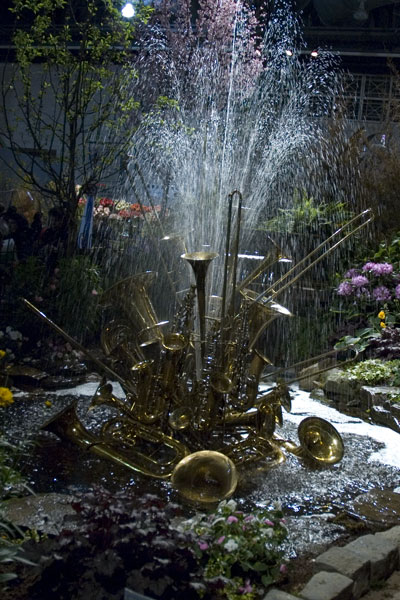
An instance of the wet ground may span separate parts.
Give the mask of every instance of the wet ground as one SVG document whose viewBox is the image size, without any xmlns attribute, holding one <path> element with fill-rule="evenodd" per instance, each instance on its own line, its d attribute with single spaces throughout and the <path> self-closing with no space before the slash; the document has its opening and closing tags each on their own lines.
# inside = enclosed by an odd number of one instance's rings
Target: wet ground
<svg viewBox="0 0 400 600">
<path fill-rule="evenodd" d="M 306 416 L 317 416 L 328 420 L 341 433 L 345 447 L 345 456 L 339 464 L 323 469 L 316 470 L 305 464 L 293 455 L 288 454 L 286 462 L 268 471 L 257 468 L 242 475 L 235 496 L 241 506 L 247 510 L 280 502 L 285 512 L 290 534 L 286 550 L 292 558 L 327 545 L 342 537 L 350 525 L 362 533 L 366 520 L 357 497 L 373 490 L 389 490 L 390 495 L 400 484 L 400 434 L 381 426 L 366 423 L 360 419 L 344 415 L 325 405 L 310 398 L 309 394 L 294 387 L 292 391 L 292 412 L 284 414 L 284 424 L 277 432 L 279 436 L 297 442 L 297 426 Z M 24 465 L 31 489 L 37 494 L 48 493 L 69 494 L 86 489 L 95 483 L 99 483 L 110 489 L 134 487 L 139 495 L 150 491 L 167 499 L 179 500 L 169 483 L 147 478 L 72 446 L 67 445 L 52 434 L 40 431 L 40 426 L 71 403 L 74 398 L 79 398 L 77 413 L 80 420 L 90 430 L 95 430 L 112 409 L 100 406 L 88 414 L 87 410 L 98 383 L 98 375 L 92 374 L 84 385 L 53 391 L 38 390 L 31 392 L 15 391 L 15 403 L 4 410 L 4 429 L 12 440 L 24 438 L 34 442 Z M 386 498 L 382 505 L 378 504 L 372 518 L 373 527 L 383 529 L 399 522 L 398 508 L 391 509 Z M 114 395 L 122 397 L 124 393 L 118 384 L 114 384 Z M 376 504 L 367 497 L 366 505 Z M 397 493 L 391 498 L 400 498 Z"/>
</svg>

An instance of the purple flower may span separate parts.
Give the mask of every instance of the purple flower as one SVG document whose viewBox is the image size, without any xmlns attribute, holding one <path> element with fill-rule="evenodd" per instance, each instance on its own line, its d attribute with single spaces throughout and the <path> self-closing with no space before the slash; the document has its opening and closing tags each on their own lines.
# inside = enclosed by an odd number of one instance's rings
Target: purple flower
<svg viewBox="0 0 400 600">
<path fill-rule="evenodd" d="M 389 275 L 393 272 L 393 266 L 389 263 L 378 263 L 368 262 L 361 268 L 365 272 L 370 272 L 376 276 Z"/>
<path fill-rule="evenodd" d="M 352 268 L 345 274 L 345 278 L 349 278 L 349 279 L 355 276 L 359 275 L 359 273 L 358 269 Z"/>
<path fill-rule="evenodd" d="M 359 288 L 368 284 L 369 282 L 368 278 L 362 275 L 353 276 L 351 282 L 354 287 Z"/>
<path fill-rule="evenodd" d="M 199 541 L 198 544 L 200 549 L 203 550 L 207 550 L 209 547 L 208 543 L 203 541 Z"/>
<path fill-rule="evenodd" d="M 396 299 L 400 299 L 400 284 L 398 284 L 395 289 L 395 295 Z"/>
<path fill-rule="evenodd" d="M 225 537 L 227 536 L 223 535 L 217 539 L 216 542 L 218 544 L 222 544 L 225 539 Z"/>
<path fill-rule="evenodd" d="M 372 272 L 375 267 L 376 263 L 371 262 L 367 262 L 362 268 L 362 271 L 365 272 Z"/>
<path fill-rule="evenodd" d="M 227 519 L 227 523 L 231 523 L 238 522 L 238 518 L 233 515 L 230 515 Z"/>
<path fill-rule="evenodd" d="M 265 519 L 264 522 L 266 525 L 271 526 L 272 526 L 273 528 L 274 524 L 271 520 L 267 519 Z"/>
<path fill-rule="evenodd" d="M 372 293 L 374 298 L 377 302 L 382 302 L 391 300 L 391 294 L 389 290 L 386 286 L 379 286 L 374 289 Z"/>
<path fill-rule="evenodd" d="M 343 281 L 338 287 L 337 291 L 338 295 L 345 296 L 350 296 L 353 292 L 353 288 L 350 282 L 346 281 Z"/>
</svg>

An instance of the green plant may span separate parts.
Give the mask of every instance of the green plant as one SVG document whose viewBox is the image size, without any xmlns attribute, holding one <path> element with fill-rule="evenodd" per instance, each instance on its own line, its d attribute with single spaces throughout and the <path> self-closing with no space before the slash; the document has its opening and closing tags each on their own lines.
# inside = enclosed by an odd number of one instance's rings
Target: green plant
<svg viewBox="0 0 400 600">
<path fill-rule="evenodd" d="M 377 385 L 376 384 L 400 385 L 400 360 L 398 359 L 387 361 L 379 359 L 369 359 L 351 366 L 347 366 L 344 371 L 347 378 L 351 381 L 356 381 L 360 383 Z"/>
<path fill-rule="evenodd" d="M 224 596 L 230 600 L 244 599 L 251 600 L 256 597 L 267 587 L 279 579 L 286 569 L 279 546 L 286 536 L 287 532 L 280 507 L 270 511 L 266 509 L 258 509 L 249 514 L 237 510 L 236 501 L 221 501 L 215 513 L 199 515 L 179 525 L 181 531 L 193 530 L 198 536 L 198 554 L 205 566 L 204 576 L 206 580 L 222 579 Z"/>
<path fill-rule="evenodd" d="M 98 330 L 99 323 L 98 298 L 101 292 L 101 277 L 98 267 L 92 264 L 90 257 L 81 255 L 70 258 L 61 259 L 55 273 L 52 285 L 54 289 L 53 295 L 49 297 L 51 301 L 51 312 L 58 324 L 64 327 L 70 335 L 76 336 L 81 341 Z"/>
<path fill-rule="evenodd" d="M 278 208 L 278 212 L 276 216 L 262 223 L 259 227 L 264 230 L 270 231 L 290 233 L 301 233 L 307 228 L 334 224 L 337 225 L 341 224 L 349 217 L 349 213 L 345 210 L 345 206 L 342 202 L 328 203 L 318 203 L 303 190 L 295 190 L 293 201 L 293 206 L 290 208 Z"/>
</svg>

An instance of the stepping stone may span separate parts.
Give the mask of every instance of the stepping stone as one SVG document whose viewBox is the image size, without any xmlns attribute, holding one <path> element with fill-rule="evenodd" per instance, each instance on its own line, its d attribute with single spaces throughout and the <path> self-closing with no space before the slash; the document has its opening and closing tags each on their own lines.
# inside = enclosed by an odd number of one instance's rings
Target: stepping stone
<svg viewBox="0 0 400 600">
<path fill-rule="evenodd" d="M 354 584 L 353 580 L 339 573 L 322 571 L 312 577 L 307 584 L 299 594 L 299 596 L 305 600 L 352 600 L 353 596 L 352 593 Z"/>
</svg>

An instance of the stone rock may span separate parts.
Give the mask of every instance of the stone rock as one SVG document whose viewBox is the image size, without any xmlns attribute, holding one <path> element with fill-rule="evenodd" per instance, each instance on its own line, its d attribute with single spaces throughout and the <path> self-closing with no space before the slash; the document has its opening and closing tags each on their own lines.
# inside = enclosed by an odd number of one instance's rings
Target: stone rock
<svg viewBox="0 0 400 600">
<path fill-rule="evenodd" d="M 356 497 L 353 502 L 354 512 L 358 515 L 380 524 L 384 526 L 388 526 L 396 524 L 400 522 L 400 494 L 389 490 L 382 490 L 377 488 Z"/>
<path fill-rule="evenodd" d="M 143 595 L 133 591 L 127 588 L 125 588 L 124 592 L 124 596 L 123 600 L 153 600 L 152 598 Z"/>
<path fill-rule="evenodd" d="M 382 405 L 387 399 L 390 395 L 395 394 L 400 394 L 400 388 L 391 386 L 361 386 L 360 391 L 360 395 L 361 407 L 363 410 L 367 410 L 376 405 Z M 400 415 L 400 406 L 399 408 L 399 417 Z"/>
<path fill-rule="evenodd" d="M 343 370 L 335 368 L 329 371 L 327 378 L 324 385 L 324 390 L 328 398 L 338 401 L 349 400 L 354 398 L 356 394 L 357 388 L 356 382 L 350 381 L 344 375 Z"/>
<path fill-rule="evenodd" d="M 5 518 L 14 524 L 19 526 L 37 530 L 44 533 L 51 534 L 58 534 L 65 517 L 69 515 L 75 515 L 75 512 L 71 506 L 71 502 L 75 499 L 71 496 L 54 493 L 40 494 L 19 498 L 11 498 L 1 503 Z"/>
<path fill-rule="evenodd" d="M 296 600 L 296 597 L 292 595 L 278 589 L 274 588 L 271 588 L 263 599 L 264 600 Z"/>
<path fill-rule="evenodd" d="M 340 547 L 334 546 L 315 559 L 315 570 L 333 571 L 340 573 L 353 580 L 354 584 L 352 593 L 354 598 L 357 599 L 368 590 L 369 586 L 370 570 L 370 563 L 368 559 L 352 551 L 345 547 Z"/>
<path fill-rule="evenodd" d="M 304 588 L 298 595 L 306 600 L 351 600 L 354 582 L 348 577 L 339 573 L 333 572 L 321 571 L 313 576 Z"/>
<path fill-rule="evenodd" d="M 372 406 L 369 413 L 372 420 L 376 423 L 383 425 L 392 429 L 397 432 L 400 432 L 400 424 L 399 420 L 392 415 L 391 410 L 386 409 L 381 406 Z"/>
<path fill-rule="evenodd" d="M 391 403 L 391 408 L 390 406 L 391 413 L 395 418 L 400 420 L 400 403 Z"/>
<path fill-rule="evenodd" d="M 305 391 L 311 391 L 315 388 L 318 387 L 318 383 L 325 381 L 328 375 L 328 373 L 336 367 L 337 363 L 335 359 L 330 357 L 324 359 L 305 368 L 300 371 L 299 376 L 299 388 Z M 318 372 L 327 368 L 330 367 L 330 369 L 321 373 Z"/>
<path fill-rule="evenodd" d="M 400 556 L 400 526 L 396 526 L 383 532 L 375 533 L 376 537 L 381 537 L 395 543 L 397 545 L 399 552 L 399 558 Z M 400 566 L 400 561 L 399 559 L 399 563 L 397 568 L 399 568 Z"/>
<path fill-rule="evenodd" d="M 396 543 L 390 540 L 370 534 L 368 534 L 357 539 L 347 544 L 346 548 L 361 555 L 370 561 L 371 572 L 370 574 L 371 582 L 375 582 L 383 579 L 387 579 L 393 572 L 398 565 L 399 557 L 399 551 Z"/>
</svg>

